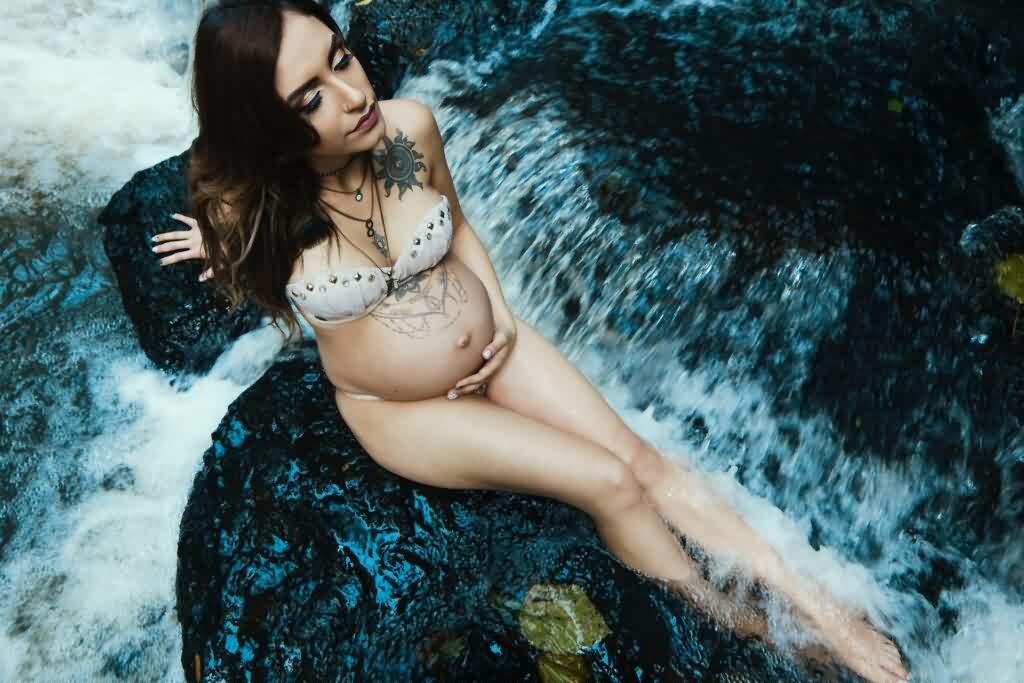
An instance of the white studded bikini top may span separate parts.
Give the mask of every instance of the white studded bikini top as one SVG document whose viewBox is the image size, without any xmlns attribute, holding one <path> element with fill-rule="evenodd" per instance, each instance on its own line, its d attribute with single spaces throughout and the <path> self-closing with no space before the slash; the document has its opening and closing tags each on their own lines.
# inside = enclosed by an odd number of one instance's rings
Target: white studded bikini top
<svg viewBox="0 0 1024 683">
<path fill-rule="evenodd" d="M 286 288 L 288 296 L 297 307 L 313 316 L 319 323 L 340 324 L 364 317 L 385 299 L 388 293 L 386 280 L 376 266 L 368 265 L 336 270 L 320 271 L 300 281 L 287 283 Z M 442 193 L 440 201 L 426 212 L 402 247 L 400 254 L 393 267 L 381 267 L 391 272 L 397 285 L 406 279 L 437 264 L 449 250 L 453 234 L 448 198 Z"/>
</svg>

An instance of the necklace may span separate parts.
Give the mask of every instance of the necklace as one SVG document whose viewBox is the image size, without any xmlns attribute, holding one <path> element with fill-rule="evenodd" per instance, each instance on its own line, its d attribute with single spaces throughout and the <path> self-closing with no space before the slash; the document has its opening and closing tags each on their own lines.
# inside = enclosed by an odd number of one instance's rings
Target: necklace
<svg viewBox="0 0 1024 683">
<path fill-rule="evenodd" d="M 352 191 L 336 189 L 321 185 L 321 189 L 339 194 L 354 194 L 354 197 L 357 202 L 361 202 L 364 197 L 362 189 L 366 179 L 369 167 L 368 158 L 364 164 L 362 176 L 359 185 L 356 190 Z"/>
<path fill-rule="evenodd" d="M 371 182 L 371 216 L 367 219 L 356 217 L 341 211 L 321 198 L 320 202 L 342 215 L 357 221 L 363 221 L 367 226 L 367 234 L 372 238 L 374 234 L 372 223 L 373 202 L 375 198 L 381 217 L 381 221 L 384 232 L 383 240 L 378 236 L 374 243 L 385 257 L 390 263 L 390 254 L 387 237 L 386 224 L 379 195 L 376 191 L 376 181 Z M 341 235 L 371 262 L 384 276 L 387 284 L 387 294 L 390 295 L 394 289 L 393 265 L 386 265 L 387 270 L 382 268 L 363 250 L 345 235 L 337 226 L 332 216 L 325 211 L 328 218 Z M 355 279 L 359 279 L 358 273 Z"/>
<path fill-rule="evenodd" d="M 343 216 L 355 221 L 361 222 L 365 225 L 367 237 L 371 239 L 379 252 L 387 258 L 389 254 L 386 236 L 377 235 L 374 227 L 372 197 L 376 196 L 375 187 L 375 182 L 371 187 L 371 198 L 370 215 L 365 218 L 353 215 L 341 210 L 325 200 L 321 199 L 324 204 Z M 383 213 L 381 210 L 381 216 L 383 220 Z"/>
<path fill-rule="evenodd" d="M 321 172 L 317 172 L 317 175 L 322 178 L 334 175 L 346 169 L 352 162 L 357 157 L 354 153 L 343 165 L 332 170 L 328 171 Z"/>
</svg>

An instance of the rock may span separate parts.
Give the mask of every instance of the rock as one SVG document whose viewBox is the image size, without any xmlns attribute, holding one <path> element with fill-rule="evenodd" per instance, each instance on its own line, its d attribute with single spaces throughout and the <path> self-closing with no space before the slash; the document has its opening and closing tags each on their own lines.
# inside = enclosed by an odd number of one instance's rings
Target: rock
<svg viewBox="0 0 1024 683">
<path fill-rule="evenodd" d="M 1014 32 L 1024 29 L 1020 11 L 982 12 L 958 2 L 915 4 L 857 0 L 837 5 L 762 0 L 738 5 L 689 4 L 673 8 L 669 22 L 657 3 L 636 3 L 627 10 L 608 3 L 556 14 L 542 35 L 495 71 L 498 76 L 475 96 L 482 101 L 558 93 L 567 144 L 586 151 L 585 171 L 595 202 L 630 226 L 643 224 L 647 236 L 662 244 L 709 223 L 732 242 L 750 270 L 772 263 L 787 246 L 822 252 L 840 245 L 855 245 L 911 257 L 924 250 L 949 253 L 963 225 L 1008 204 L 1019 204 L 1020 194 L 1001 144 L 991 138 L 989 116 L 1005 98 L 1018 98 L 1024 77 L 1024 54 Z"/>
<path fill-rule="evenodd" d="M 182 627 L 181 663 L 187 681 L 194 681 L 195 658 L 199 656 L 204 681 L 537 681 L 538 651 L 521 628 L 525 600 L 549 583 L 586 596 L 606 624 L 580 653 L 597 680 L 634 681 L 641 669 L 653 680 L 735 680 L 772 682 L 805 680 L 795 666 L 754 640 L 742 640 L 719 629 L 662 587 L 624 568 L 608 554 L 585 513 L 554 500 L 495 492 L 436 489 L 399 478 L 371 461 L 338 416 L 330 387 L 313 352 L 277 363 L 233 403 L 206 452 L 182 518 L 176 579 L 177 615 Z"/>
<path fill-rule="evenodd" d="M 1024 253 L 1024 211 L 1018 206 L 1004 208 L 976 223 L 970 223 L 961 235 L 960 245 L 964 252 L 985 268 L 989 269 L 998 261 L 1013 253 Z"/>
<path fill-rule="evenodd" d="M 493 49 L 499 40 L 513 40 L 542 17 L 544 3 L 503 0 L 475 0 L 471 3 L 459 0 L 376 0 L 364 5 L 353 5 L 348 35 L 360 58 L 369 63 L 368 74 L 379 97 L 384 100 L 392 97 L 405 74 L 421 72 L 434 58 L 459 59 L 481 57 Z"/>
<path fill-rule="evenodd" d="M 190 260 L 162 267 L 158 263 L 159 255 L 151 251 L 153 235 L 183 228 L 183 224 L 170 218 L 173 212 L 189 215 L 189 196 L 183 179 L 189 155 L 185 152 L 137 173 L 113 197 L 97 219 L 105 226 L 104 247 L 117 278 L 125 310 L 135 329 L 142 349 L 157 366 L 169 371 L 198 373 L 208 369 L 230 342 L 259 324 L 261 313 L 255 306 L 244 304 L 233 314 L 228 312 L 227 302 L 207 283 L 200 283 L 197 278 L 203 269 L 199 260 Z"/>
</svg>

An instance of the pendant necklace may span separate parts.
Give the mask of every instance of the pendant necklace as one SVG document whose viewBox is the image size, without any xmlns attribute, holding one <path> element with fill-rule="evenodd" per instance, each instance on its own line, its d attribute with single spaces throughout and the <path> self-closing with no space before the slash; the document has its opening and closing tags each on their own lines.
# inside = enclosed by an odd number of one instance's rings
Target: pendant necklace
<svg viewBox="0 0 1024 683">
<path fill-rule="evenodd" d="M 352 220 L 363 223 L 366 229 L 366 234 L 373 242 L 378 251 L 387 258 L 389 255 L 386 234 L 382 236 L 375 231 L 373 216 L 373 204 L 372 197 L 376 195 L 375 188 L 375 182 L 371 186 L 371 198 L 370 215 L 365 218 L 353 215 L 341 210 L 323 199 L 319 200 L 338 213 Z M 381 215 L 383 219 L 382 211 Z"/>
<path fill-rule="evenodd" d="M 364 197 L 362 190 L 367 176 L 369 165 L 368 158 L 365 164 L 364 162 L 363 172 L 360 183 L 355 191 L 336 189 L 321 185 L 321 189 L 338 194 L 353 195 L 354 193 L 354 198 L 357 202 L 361 202 Z"/>
<path fill-rule="evenodd" d="M 320 202 L 343 216 L 359 222 L 363 222 L 367 229 L 367 236 L 371 238 L 374 244 L 390 263 L 390 253 L 382 207 L 379 197 L 376 191 L 376 184 L 374 180 L 371 184 L 371 213 L 369 218 L 357 217 L 342 211 L 320 197 Z M 328 218 L 342 236 L 370 261 L 386 278 L 388 296 L 394 290 L 393 265 L 386 266 L 387 270 L 378 265 L 366 252 L 353 242 L 337 227 L 332 216 L 327 214 Z M 376 199 L 381 216 L 381 220 L 384 231 L 383 237 L 375 233 L 372 220 L 374 199 Z M 357 280 L 361 279 L 358 273 L 353 277 Z M 373 280 L 373 274 L 368 277 Z"/>
</svg>

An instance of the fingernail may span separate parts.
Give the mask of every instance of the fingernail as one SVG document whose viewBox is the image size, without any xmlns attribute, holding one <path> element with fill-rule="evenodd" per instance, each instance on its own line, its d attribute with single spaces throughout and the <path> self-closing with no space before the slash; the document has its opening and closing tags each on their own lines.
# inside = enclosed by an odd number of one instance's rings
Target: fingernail
<svg viewBox="0 0 1024 683">
<path fill-rule="evenodd" d="M 458 393 L 454 391 L 450 391 L 447 395 L 447 399 L 452 400 L 458 398 Z"/>
<path fill-rule="evenodd" d="M 488 349 L 483 352 L 483 357 L 488 360 L 491 356 L 491 351 Z"/>
<path fill-rule="evenodd" d="M 151 242 L 156 242 L 158 241 L 158 237 L 155 235 L 150 238 L 151 240 Z"/>
<path fill-rule="evenodd" d="M 156 247 L 152 247 L 152 250 L 153 252 L 157 252 L 157 248 Z"/>
</svg>

